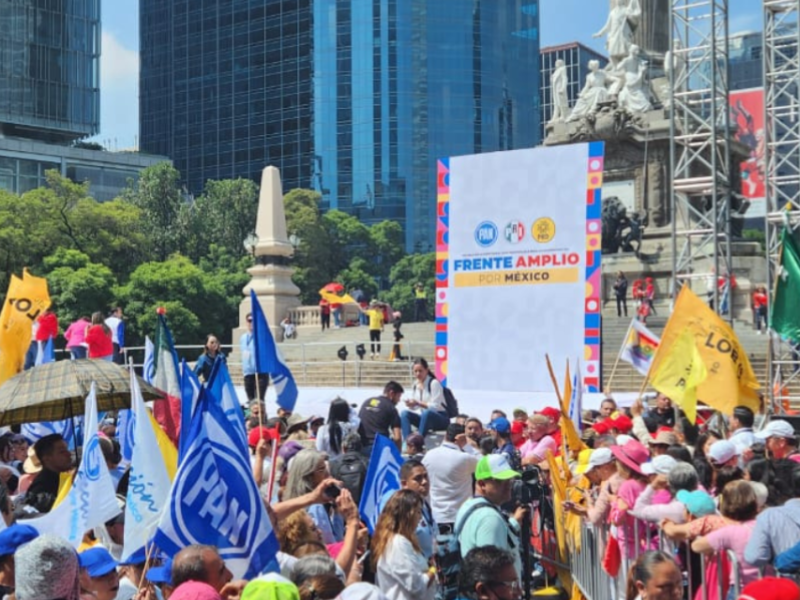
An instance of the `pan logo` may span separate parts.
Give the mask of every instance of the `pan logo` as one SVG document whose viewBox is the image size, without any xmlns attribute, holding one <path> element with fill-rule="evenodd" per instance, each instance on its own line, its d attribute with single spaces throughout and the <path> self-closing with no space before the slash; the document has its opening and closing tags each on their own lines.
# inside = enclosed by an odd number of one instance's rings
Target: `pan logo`
<svg viewBox="0 0 800 600">
<path fill-rule="evenodd" d="M 482 247 L 487 248 L 491 246 L 497 241 L 498 235 L 498 228 L 492 221 L 483 221 L 477 227 L 474 236 L 477 244 Z"/>
<path fill-rule="evenodd" d="M 507 241 L 512 244 L 516 244 L 522 241 L 525 235 L 525 225 L 520 221 L 516 220 L 508 223 L 505 227 L 504 232 L 504 236 Z"/>
</svg>

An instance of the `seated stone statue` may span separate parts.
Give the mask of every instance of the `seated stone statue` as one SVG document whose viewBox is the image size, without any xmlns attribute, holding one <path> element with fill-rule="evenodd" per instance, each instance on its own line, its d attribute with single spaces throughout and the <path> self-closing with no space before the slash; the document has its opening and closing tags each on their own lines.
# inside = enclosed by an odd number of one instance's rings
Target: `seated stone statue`
<svg viewBox="0 0 800 600">
<path fill-rule="evenodd" d="M 590 115 L 596 113 L 599 108 L 599 104 L 608 100 L 609 96 L 606 87 L 607 81 L 612 78 L 607 72 L 599 69 L 599 62 L 596 60 L 591 60 L 588 64 L 590 72 L 587 76 L 585 85 L 567 121 L 571 122 Z"/>
<path fill-rule="evenodd" d="M 640 58 L 638 46 L 632 44 L 629 56 L 620 63 L 618 72 L 621 84 L 617 100 L 619 107 L 633 114 L 646 112 L 652 109 L 652 105 L 650 101 L 649 87 L 646 76 L 648 63 Z"/>
</svg>

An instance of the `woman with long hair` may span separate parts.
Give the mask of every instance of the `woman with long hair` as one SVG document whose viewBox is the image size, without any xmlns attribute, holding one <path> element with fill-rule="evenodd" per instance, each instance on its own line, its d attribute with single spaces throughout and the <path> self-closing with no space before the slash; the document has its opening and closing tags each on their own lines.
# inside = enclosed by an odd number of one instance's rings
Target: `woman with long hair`
<svg viewBox="0 0 800 600">
<path fill-rule="evenodd" d="M 376 574 L 376 584 L 389 600 L 433 600 L 436 592 L 435 579 L 435 570 L 430 568 L 423 554 L 416 534 L 416 530 L 422 517 L 423 500 L 421 495 L 413 490 L 403 489 L 392 495 L 379 517 L 372 540 L 372 561 Z"/>
<path fill-rule="evenodd" d="M 194 369 L 194 373 L 204 382 L 208 382 L 216 358 L 220 357 L 223 362 L 225 361 L 225 356 L 220 349 L 220 344 L 217 337 L 212 334 L 208 334 L 204 346 L 204 352 L 196 361 Z"/>
<path fill-rule="evenodd" d="M 423 437 L 431 430 L 445 430 L 450 422 L 445 403 L 444 389 L 441 384 L 432 374 L 426 360 L 420 357 L 414 361 L 412 369 L 415 380 L 412 387 L 413 398 L 405 401 L 409 409 L 422 409 L 421 415 L 406 409 L 401 414 L 401 424 L 403 439 L 407 439 L 412 434 L 411 425 L 417 426 L 419 432 Z"/>
<path fill-rule="evenodd" d="M 300 451 L 292 458 L 282 499 L 284 501 L 295 499 L 313 491 L 326 479 L 330 477 L 325 455 L 310 449 Z M 307 508 L 308 513 L 315 522 L 321 533 L 325 544 L 333 544 L 344 540 L 344 520 L 337 510 L 335 503 L 332 498 L 330 503 L 322 504 L 313 504 Z M 341 489 L 339 499 L 343 496 L 346 490 Z"/>
<path fill-rule="evenodd" d="M 681 600 L 683 596 L 683 584 L 681 571 L 676 562 L 670 555 L 662 551 L 649 551 L 640 555 L 630 568 L 627 580 L 625 600 Z"/>
<path fill-rule="evenodd" d="M 337 396 L 330 405 L 327 423 L 318 429 L 315 443 L 317 451 L 326 453 L 330 458 L 334 458 L 338 456 L 342 453 L 342 442 L 347 435 L 352 432 L 357 431 L 358 425 L 357 419 L 351 418 L 351 409 L 347 401 Z"/>
<path fill-rule="evenodd" d="M 102 312 L 96 312 L 92 314 L 91 323 L 86 330 L 85 341 L 88 347 L 88 358 L 112 361 L 113 357 L 113 346 L 112 333 L 106 324 Z"/>
</svg>

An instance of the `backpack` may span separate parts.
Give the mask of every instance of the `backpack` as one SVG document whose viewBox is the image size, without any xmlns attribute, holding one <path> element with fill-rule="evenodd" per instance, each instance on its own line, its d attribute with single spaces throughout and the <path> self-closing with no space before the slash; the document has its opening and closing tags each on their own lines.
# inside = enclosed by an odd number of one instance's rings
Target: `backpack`
<svg viewBox="0 0 800 600">
<path fill-rule="evenodd" d="M 449 418 L 453 418 L 459 415 L 458 402 L 451 389 L 443 385 L 442 386 L 446 413 Z M 428 380 L 427 390 L 430 395 L 431 383 L 432 379 Z"/>
<path fill-rule="evenodd" d="M 341 481 L 346 489 L 350 492 L 357 506 L 359 505 L 363 487 L 367 472 L 367 467 L 366 463 L 359 453 L 348 452 L 332 460 L 330 463 L 331 476 Z"/>
</svg>

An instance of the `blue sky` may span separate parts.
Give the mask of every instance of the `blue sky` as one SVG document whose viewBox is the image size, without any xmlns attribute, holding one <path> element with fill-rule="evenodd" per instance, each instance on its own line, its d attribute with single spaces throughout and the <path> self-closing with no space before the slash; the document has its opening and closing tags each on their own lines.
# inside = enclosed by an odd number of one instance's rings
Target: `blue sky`
<svg viewBox="0 0 800 600">
<path fill-rule="evenodd" d="M 100 133 L 95 139 L 111 148 L 128 148 L 134 146 L 138 135 L 138 4 L 138 0 L 102 0 L 103 35 L 101 65 L 101 124 Z M 601 28 L 607 14 L 608 0 L 540 0 L 541 12 L 541 37 L 542 47 L 578 40 L 598 50 L 603 52 L 603 40 L 592 40 L 592 34 Z M 760 4 L 755 0 L 730 0 L 730 29 L 732 33 L 747 30 L 762 30 Z"/>
</svg>

